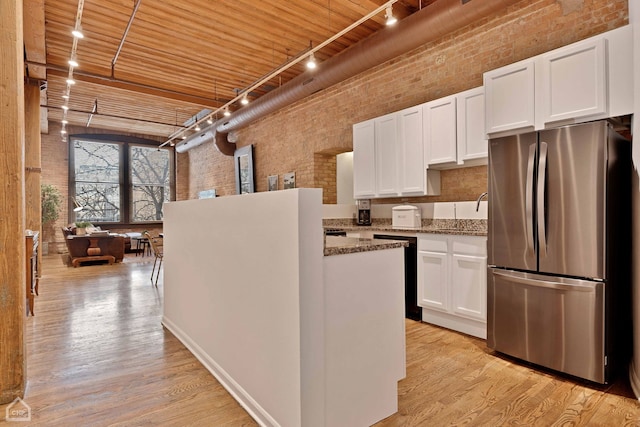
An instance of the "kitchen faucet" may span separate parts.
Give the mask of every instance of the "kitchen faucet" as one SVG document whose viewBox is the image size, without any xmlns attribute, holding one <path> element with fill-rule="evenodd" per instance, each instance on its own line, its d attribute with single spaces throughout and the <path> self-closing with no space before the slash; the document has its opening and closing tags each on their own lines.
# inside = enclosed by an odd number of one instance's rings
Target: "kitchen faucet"
<svg viewBox="0 0 640 427">
<path fill-rule="evenodd" d="M 484 192 L 478 197 L 477 201 L 476 212 L 478 212 L 479 211 L 480 203 L 483 197 L 486 197 L 488 194 L 488 192 Z"/>
</svg>

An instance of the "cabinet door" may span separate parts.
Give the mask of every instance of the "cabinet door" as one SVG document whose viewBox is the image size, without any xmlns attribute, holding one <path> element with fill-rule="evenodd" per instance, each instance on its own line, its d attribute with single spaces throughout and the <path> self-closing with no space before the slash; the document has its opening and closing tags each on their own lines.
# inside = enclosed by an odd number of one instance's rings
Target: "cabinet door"
<svg viewBox="0 0 640 427">
<path fill-rule="evenodd" d="M 418 305 L 422 307 L 444 311 L 448 311 L 448 257 L 446 253 L 425 251 L 418 251 Z"/>
<path fill-rule="evenodd" d="M 426 170 L 424 161 L 423 144 L 423 131 L 422 127 L 423 121 L 422 112 L 422 108 L 419 106 L 400 111 L 398 115 L 399 146 L 401 147 L 401 152 L 399 156 L 400 186 L 399 190 L 401 195 L 425 195 L 425 178 Z"/>
<path fill-rule="evenodd" d="M 541 112 L 544 124 L 567 119 L 573 119 L 607 113 L 606 45 L 606 41 L 603 37 L 574 44 L 551 52 L 541 56 L 541 97 L 542 107 Z"/>
<path fill-rule="evenodd" d="M 397 115 L 394 113 L 374 119 L 375 129 L 375 154 L 376 176 L 376 193 L 380 196 L 392 196 L 398 194 L 397 155 L 398 148 L 397 139 Z"/>
<path fill-rule="evenodd" d="M 457 159 L 456 134 L 456 99 L 454 95 L 429 102 L 423 105 L 423 122 L 425 153 L 426 159 L 425 164 L 429 167 L 433 165 L 440 165 L 450 163 L 455 163 Z"/>
<path fill-rule="evenodd" d="M 477 320 L 486 321 L 486 280 L 487 274 L 486 257 L 452 254 L 452 273 L 451 278 L 452 300 L 453 300 L 452 309 L 455 314 Z"/>
<path fill-rule="evenodd" d="M 485 103 L 485 129 L 487 134 L 523 129 L 533 129 L 535 125 L 535 90 L 534 60 L 530 59 L 484 73 Z"/>
<path fill-rule="evenodd" d="M 374 120 L 358 123 L 353 126 L 353 164 L 354 198 L 367 198 L 375 196 L 375 150 L 374 127 Z"/>
<path fill-rule="evenodd" d="M 480 87 L 467 91 L 463 92 L 457 95 L 456 105 L 457 113 L 457 146 L 458 164 L 463 164 L 469 161 L 475 161 L 474 164 L 480 159 L 486 161 L 488 158 L 488 143 L 484 132 L 485 119 L 484 88 Z"/>
</svg>

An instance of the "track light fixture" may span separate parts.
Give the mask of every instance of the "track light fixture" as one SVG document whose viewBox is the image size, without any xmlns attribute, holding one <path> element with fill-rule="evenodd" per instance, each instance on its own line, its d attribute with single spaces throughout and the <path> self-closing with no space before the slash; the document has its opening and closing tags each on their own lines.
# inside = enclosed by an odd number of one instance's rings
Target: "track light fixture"
<svg viewBox="0 0 640 427">
<path fill-rule="evenodd" d="M 74 212 L 78 212 L 84 209 L 84 207 L 78 203 L 76 199 L 74 198 L 72 198 L 73 204 L 74 204 L 74 208 L 73 210 Z"/>
<path fill-rule="evenodd" d="M 393 6 L 389 5 L 386 9 L 385 13 L 386 23 L 387 26 L 391 26 L 395 24 L 397 21 L 393 14 Z"/>
<path fill-rule="evenodd" d="M 84 38 L 84 34 L 83 34 L 81 25 L 79 23 L 73 31 L 72 29 L 72 35 L 76 38 L 80 39 Z"/>
<path fill-rule="evenodd" d="M 209 125 L 213 124 L 213 120 L 210 116 L 206 121 L 208 125 Z"/>
<path fill-rule="evenodd" d="M 63 127 L 60 132 L 60 133 L 64 135 L 65 133 L 66 135 L 66 129 Z"/>
<path fill-rule="evenodd" d="M 66 111 L 70 108 L 66 105 L 62 105 L 61 108 L 65 111 Z"/>
<path fill-rule="evenodd" d="M 68 124 L 68 120 L 64 119 L 61 121 L 61 124 L 65 125 Z"/>
<path fill-rule="evenodd" d="M 241 104 L 244 105 L 250 104 L 249 103 L 249 101 L 247 97 L 247 96 L 246 92 L 241 100 Z"/>
<path fill-rule="evenodd" d="M 70 78 L 69 78 L 66 80 L 67 84 L 72 85 L 76 83 L 74 79 Z"/>
<path fill-rule="evenodd" d="M 75 68 L 78 67 L 79 67 L 79 63 L 78 63 L 76 58 L 74 55 L 68 62 L 69 65 Z"/>
<path fill-rule="evenodd" d="M 230 112 L 228 107 L 226 107 L 223 114 L 225 117 L 229 117 L 231 114 L 231 112 Z"/>
<path fill-rule="evenodd" d="M 309 57 L 308 62 L 307 60 L 306 67 L 309 69 L 315 69 L 317 65 L 316 62 L 315 57 L 313 52 L 312 52 Z"/>
</svg>

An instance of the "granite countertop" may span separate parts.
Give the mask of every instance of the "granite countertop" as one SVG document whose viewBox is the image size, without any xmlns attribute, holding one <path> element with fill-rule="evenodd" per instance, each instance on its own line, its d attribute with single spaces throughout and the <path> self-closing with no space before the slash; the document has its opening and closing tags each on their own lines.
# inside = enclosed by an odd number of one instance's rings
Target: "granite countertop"
<svg viewBox="0 0 640 427">
<path fill-rule="evenodd" d="M 423 219 L 421 228 L 417 229 L 403 229 L 393 228 L 390 219 L 374 219 L 371 226 L 359 226 L 354 224 L 352 220 L 332 219 L 324 220 L 324 227 L 340 229 L 347 231 L 402 232 L 415 233 L 426 233 L 477 236 L 487 236 L 487 220 L 471 220 L 463 219 L 459 220 L 449 219 L 439 219 L 427 220 Z"/>
<path fill-rule="evenodd" d="M 324 251 L 324 256 L 338 255 L 379 250 L 398 248 L 408 246 L 407 242 L 403 241 L 385 240 L 336 236 L 326 236 Z"/>
</svg>

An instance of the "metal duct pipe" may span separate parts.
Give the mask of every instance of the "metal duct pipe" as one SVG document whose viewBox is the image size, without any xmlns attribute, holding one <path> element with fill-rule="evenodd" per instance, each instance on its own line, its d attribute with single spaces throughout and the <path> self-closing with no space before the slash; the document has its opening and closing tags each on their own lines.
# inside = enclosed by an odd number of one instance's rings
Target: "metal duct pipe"
<svg viewBox="0 0 640 427">
<path fill-rule="evenodd" d="M 216 145 L 221 152 L 225 153 L 230 150 L 226 137 L 227 133 L 245 126 L 279 109 L 292 104 L 314 93 L 338 83 L 414 49 L 426 43 L 506 8 L 521 0 L 480 0 L 470 1 L 464 4 L 459 0 L 440 0 L 401 20 L 393 27 L 386 27 L 364 40 L 322 63 L 312 72 L 307 71 L 280 87 L 255 100 L 248 106 L 240 109 L 227 118 L 216 122 Z M 222 144 L 224 148 L 219 147 L 218 143 Z"/>
</svg>

